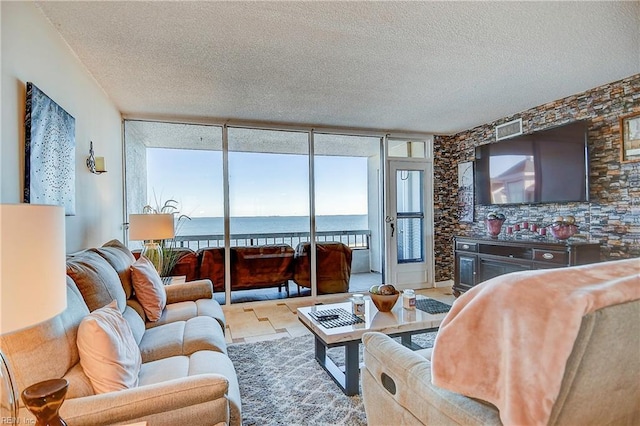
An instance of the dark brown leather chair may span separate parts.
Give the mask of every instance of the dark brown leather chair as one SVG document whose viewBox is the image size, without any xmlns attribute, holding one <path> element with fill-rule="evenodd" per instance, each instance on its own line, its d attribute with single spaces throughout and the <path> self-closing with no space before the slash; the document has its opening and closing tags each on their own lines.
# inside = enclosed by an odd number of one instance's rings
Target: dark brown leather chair
<svg viewBox="0 0 640 426">
<path fill-rule="evenodd" d="M 284 285 L 288 295 L 289 291 L 288 280 L 293 278 L 294 249 L 290 246 L 285 244 L 269 245 L 231 248 L 231 290 L 239 290 L 276 287 L 281 291 Z"/>
<path fill-rule="evenodd" d="M 351 271 L 352 251 L 349 247 L 342 243 L 338 242 L 316 242 L 317 262 L 317 286 L 319 294 L 339 293 L 348 292 Z M 298 286 L 310 288 L 310 243 L 306 242 L 298 245 L 296 249 L 294 275 L 294 280 Z"/>
<path fill-rule="evenodd" d="M 225 276 L 225 251 L 223 247 L 209 247 L 205 248 L 202 248 L 197 251 L 197 255 L 199 263 L 199 279 L 209 279 L 213 283 L 214 291 L 219 292 L 224 292 Z"/>
<path fill-rule="evenodd" d="M 188 248 L 175 248 L 178 259 L 171 271 L 170 276 L 186 276 L 186 280 L 187 282 L 199 279 L 199 260 L 196 252 Z"/>
</svg>

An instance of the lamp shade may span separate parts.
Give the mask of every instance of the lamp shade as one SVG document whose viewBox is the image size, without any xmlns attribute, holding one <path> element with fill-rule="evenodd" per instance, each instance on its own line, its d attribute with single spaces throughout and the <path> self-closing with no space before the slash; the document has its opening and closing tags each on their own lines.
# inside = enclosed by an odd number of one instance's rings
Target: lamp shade
<svg viewBox="0 0 640 426">
<path fill-rule="evenodd" d="M 35 325 L 53 317 L 63 311 L 66 307 L 65 226 L 64 208 L 59 206 L 24 204 L 1 204 L 0 210 L 0 334 L 5 334 Z"/>
<path fill-rule="evenodd" d="M 174 237 L 174 218 L 173 214 L 129 214 L 129 238 L 132 240 L 160 240 Z"/>
</svg>

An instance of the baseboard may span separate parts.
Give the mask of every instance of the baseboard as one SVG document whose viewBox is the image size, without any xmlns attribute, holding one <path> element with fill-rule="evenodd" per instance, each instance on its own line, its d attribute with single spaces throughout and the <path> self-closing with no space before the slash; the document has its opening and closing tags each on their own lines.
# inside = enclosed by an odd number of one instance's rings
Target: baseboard
<svg viewBox="0 0 640 426">
<path fill-rule="evenodd" d="M 435 283 L 434 287 L 437 288 L 453 287 L 453 280 L 450 279 L 448 280 L 436 282 Z"/>
<path fill-rule="evenodd" d="M 403 284 L 399 284 L 395 285 L 396 289 L 401 290 L 408 289 L 412 289 L 416 290 L 420 289 L 443 288 L 451 288 L 453 285 L 453 280 L 450 279 L 448 280 L 432 283 L 426 283 L 428 282 L 421 283 Z"/>
</svg>

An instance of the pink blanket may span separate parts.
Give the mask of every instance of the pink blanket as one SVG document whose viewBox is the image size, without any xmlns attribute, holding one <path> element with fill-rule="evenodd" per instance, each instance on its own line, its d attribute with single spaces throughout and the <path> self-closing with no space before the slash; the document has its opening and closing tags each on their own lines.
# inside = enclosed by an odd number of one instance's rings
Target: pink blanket
<svg viewBox="0 0 640 426">
<path fill-rule="evenodd" d="M 471 289 L 457 300 L 443 322 L 435 341 L 432 359 L 432 380 L 434 385 L 491 403 L 499 409 L 501 420 L 505 425 L 546 425 L 560 389 L 567 360 L 571 352 L 584 315 L 603 307 L 640 299 L 640 259 L 629 259 L 568 268 L 520 272 L 501 276 L 485 282 Z"/>
</svg>

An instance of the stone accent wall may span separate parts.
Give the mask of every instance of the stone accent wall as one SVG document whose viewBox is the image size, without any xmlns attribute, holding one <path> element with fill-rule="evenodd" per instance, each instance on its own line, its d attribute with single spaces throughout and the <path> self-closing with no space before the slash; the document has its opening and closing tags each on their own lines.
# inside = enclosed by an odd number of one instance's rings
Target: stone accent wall
<svg viewBox="0 0 640 426">
<path fill-rule="evenodd" d="M 457 234 L 485 233 L 483 219 L 489 211 L 499 211 L 508 216 L 502 231 L 507 225 L 527 221 L 543 225 L 550 224 L 554 216 L 574 215 L 580 232 L 573 237 L 602 243 L 602 259 L 640 257 L 640 162 L 620 163 L 621 140 L 619 120 L 621 116 L 640 112 L 640 73 L 628 78 L 592 89 L 585 92 L 539 106 L 451 136 L 436 136 L 434 140 L 435 224 L 436 281 L 453 278 L 453 236 Z M 474 147 L 495 141 L 495 126 L 522 117 L 524 133 L 530 133 L 579 120 L 588 120 L 588 148 L 590 160 L 590 203 L 564 203 L 511 206 L 475 206 L 475 219 L 473 223 L 458 223 L 457 163 L 474 160 Z"/>
</svg>

